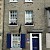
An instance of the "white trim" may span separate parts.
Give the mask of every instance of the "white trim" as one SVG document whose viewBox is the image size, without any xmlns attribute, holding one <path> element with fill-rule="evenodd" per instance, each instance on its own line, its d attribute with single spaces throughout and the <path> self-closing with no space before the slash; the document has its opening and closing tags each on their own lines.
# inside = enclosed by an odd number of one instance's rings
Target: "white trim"
<svg viewBox="0 0 50 50">
<path fill-rule="evenodd" d="M 27 2 L 34 2 L 32 1 L 24 1 Z"/>
<path fill-rule="evenodd" d="M 10 13 L 11 11 L 13 12 L 14 11 L 14 15 L 16 14 L 17 15 L 16 13 L 17 13 L 17 10 L 11 10 L 9 11 L 9 26 L 11 24 L 11 20 L 13 22 L 15 21 L 16 24 L 18 23 L 16 21 L 18 20 L 16 19 L 17 18 L 17 16 L 14 16 L 15 19 L 13 19 L 13 16 L 12 19 L 11 19 L 11 15 L 13 15 Z M 11 26 L 17 26 L 17 25 L 11 25 Z M 16 13 L 15 12 L 16 11 Z"/>
<path fill-rule="evenodd" d="M 25 2 L 34 2 L 32 0 L 28 1 L 30 0 L 25 0 Z"/>
<path fill-rule="evenodd" d="M 10 50 L 22 50 L 22 48 L 10 48 Z"/>
<path fill-rule="evenodd" d="M 27 22 L 30 23 L 34 20 L 31 19 L 34 17 L 32 16 L 33 14 L 32 15 L 33 11 L 32 10 L 26 10 L 25 13 L 25 25 Z M 27 25 L 30 26 L 35 26 L 33 25 Z M 28 12 L 30 11 L 30 15 Z M 27 20 L 30 18 L 31 20 Z M 25 26 L 27 26 L 26 24 Z M 31 12 L 32 12 L 32 13 L 31 14 Z"/>
<path fill-rule="evenodd" d="M 31 37 L 34 38 L 39 38 L 37 36 L 33 36 L 35 37 Z"/>
<path fill-rule="evenodd" d="M 33 39 L 32 34 L 39 34 L 39 50 L 42 50 L 42 34 L 40 33 L 30 33 L 30 50 L 32 50 L 32 37 Z"/>
<path fill-rule="evenodd" d="M 27 26 L 34 26 L 34 24 L 32 25 L 24 25 Z"/>
<path fill-rule="evenodd" d="M 46 33 L 46 48 L 50 48 L 50 33 Z"/>
<path fill-rule="evenodd" d="M 30 50 L 32 50 L 32 33 L 30 33 Z"/>
<path fill-rule="evenodd" d="M 13 41 L 14 41 L 18 42 L 16 41 L 18 40 L 19 43 L 17 43 L 17 47 L 14 47 L 16 48 L 20 48 L 20 46 L 18 47 L 18 44 L 20 44 L 21 38 L 19 42 L 19 39 L 20 37 L 18 35 L 14 37 L 12 33 L 11 35 L 11 48 L 14 48 L 13 46 L 15 45 L 13 45 Z M 15 38 L 15 40 L 12 39 Z M 16 39 L 16 38 L 17 38 L 18 39 Z"/>
<path fill-rule="evenodd" d="M 19 2 L 17 0 L 15 1 L 8 0 L 10 1 L 8 2 Z"/>
<path fill-rule="evenodd" d="M 13 47 L 13 34 L 11 34 L 11 47 Z"/>
<path fill-rule="evenodd" d="M 25 12 L 25 24 L 26 22 L 26 10 Z"/>
<path fill-rule="evenodd" d="M 10 22 L 10 10 L 9 12 L 9 24 Z"/>
<path fill-rule="evenodd" d="M 19 2 L 17 1 L 9 1 L 10 3 L 13 2 Z"/>
<path fill-rule="evenodd" d="M 50 26 L 50 14 L 49 10 L 47 10 L 47 14 L 48 26 Z"/>
<path fill-rule="evenodd" d="M 42 50 L 42 35 L 43 34 L 39 33 L 39 49 Z"/>
</svg>

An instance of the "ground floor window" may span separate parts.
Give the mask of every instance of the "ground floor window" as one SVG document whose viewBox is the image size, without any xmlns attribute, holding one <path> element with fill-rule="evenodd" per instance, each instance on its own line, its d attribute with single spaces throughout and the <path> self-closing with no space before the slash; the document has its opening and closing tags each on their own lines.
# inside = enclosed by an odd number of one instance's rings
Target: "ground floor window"
<svg viewBox="0 0 50 50">
<path fill-rule="evenodd" d="M 46 48 L 50 48 L 50 33 L 46 33 Z"/>
<path fill-rule="evenodd" d="M 41 33 L 30 33 L 30 50 L 42 50 L 42 37 Z"/>
<path fill-rule="evenodd" d="M 20 42 L 21 38 L 20 40 L 20 34 L 12 34 L 11 37 L 12 37 L 11 40 L 11 46 L 14 48 L 20 48 Z"/>
<path fill-rule="evenodd" d="M 7 36 L 7 43 L 6 41 L 7 45 L 7 48 L 25 48 L 25 41 L 26 43 L 25 39 L 26 41 L 25 37 L 26 39 L 25 35 L 27 34 L 18 34 L 12 33 L 14 34 L 8 33 Z"/>
</svg>

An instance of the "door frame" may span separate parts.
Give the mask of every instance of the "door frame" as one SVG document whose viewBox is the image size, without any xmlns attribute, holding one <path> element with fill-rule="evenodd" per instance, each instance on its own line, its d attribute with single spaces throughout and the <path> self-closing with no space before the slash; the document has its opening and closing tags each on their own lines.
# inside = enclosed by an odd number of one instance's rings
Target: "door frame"
<svg viewBox="0 0 50 50">
<path fill-rule="evenodd" d="M 30 50 L 32 50 L 32 37 L 33 39 L 32 34 L 39 34 L 39 50 L 42 50 L 42 34 L 40 33 L 30 33 Z"/>
</svg>

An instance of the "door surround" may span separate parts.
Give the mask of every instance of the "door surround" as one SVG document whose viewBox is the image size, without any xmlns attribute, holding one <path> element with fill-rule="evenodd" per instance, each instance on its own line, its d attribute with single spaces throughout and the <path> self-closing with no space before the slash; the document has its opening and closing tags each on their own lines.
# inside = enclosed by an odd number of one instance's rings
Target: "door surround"
<svg viewBox="0 0 50 50">
<path fill-rule="evenodd" d="M 42 50 L 42 34 L 40 33 L 30 33 L 30 50 L 32 50 L 32 37 L 33 39 L 32 34 L 39 34 L 39 50 Z"/>
</svg>

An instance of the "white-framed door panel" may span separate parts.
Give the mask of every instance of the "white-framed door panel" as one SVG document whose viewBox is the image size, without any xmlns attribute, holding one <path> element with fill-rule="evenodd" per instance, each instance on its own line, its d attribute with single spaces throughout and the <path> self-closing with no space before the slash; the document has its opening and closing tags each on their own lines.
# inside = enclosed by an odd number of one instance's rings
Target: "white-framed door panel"
<svg viewBox="0 0 50 50">
<path fill-rule="evenodd" d="M 30 33 L 30 50 L 34 50 L 32 48 L 32 38 L 35 38 L 33 37 L 32 36 L 32 34 L 39 34 L 39 50 L 42 50 L 42 34 L 40 33 Z M 36 38 L 38 37 L 34 37 Z"/>
</svg>

